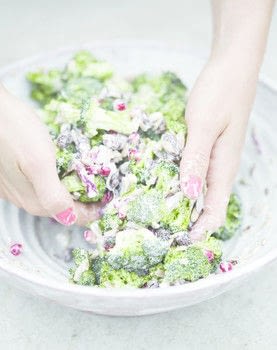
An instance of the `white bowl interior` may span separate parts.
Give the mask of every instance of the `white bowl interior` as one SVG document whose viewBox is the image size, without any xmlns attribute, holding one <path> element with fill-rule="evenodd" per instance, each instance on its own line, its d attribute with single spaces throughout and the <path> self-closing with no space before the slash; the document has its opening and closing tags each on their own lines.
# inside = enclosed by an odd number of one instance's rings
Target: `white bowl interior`
<svg viewBox="0 0 277 350">
<path fill-rule="evenodd" d="M 275 115 L 277 108 L 277 92 L 262 81 L 258 87 L 257 96 L 250 123 L 240 169 L 235 187 L 243 203 L 244 218 L 241 231 L 237 236 L 224 244 L 225 259 L 238 259 L 239 263 L 231 273 L 212 276 L 205 280 L 182 286 L 155 290 L 103 290 L 70 285 L 68 281 L 69 253 L 71 248 L 79 246 L 88 247 L 82 236 L 82 228 L 65 228 L 47 219 L 35 218 L 5 202 L 0 200 L 0 269 L 10 282 L 23 289 L 27 289 L 32 293 L 39 294 L 69 306 L 100 313 L 116 315 L 138 315 L 164 311 L 192 304 L 214 296 L 229 288 L 236 281 L 248 275 L 250 271 L 254 270 L 276 257 L 276 237 L 277 219 L 273 209 L 277 207 L 276 153 L 277 147 L 275 137 L 277 126 Z M 160 45 L 113 44 L 107 43 L 82 47 L 90 50 L 98 57 L 112 62 L 118 72 L 125 76 L 129 76 L 146 71 L 155 71 L 172 70 L 179 74 L 186 84 L 191 87 L 203 65 L 203 61 L 183 50 L 169 49 Z M 11 65 L 0 72 L 0 78 L 11 92 L 30 103 L 29 94 L 30 88 L 25 79 L 26 72 L 41 67 L 45 68 L 63 66 L 78 48 L 74 48 L 40 56 Z M 9 252 L 10 245 L 16 242 L 22 243 L 24 248 L 23 255 L 16 257 L 12 256 Z"/>
</svg>

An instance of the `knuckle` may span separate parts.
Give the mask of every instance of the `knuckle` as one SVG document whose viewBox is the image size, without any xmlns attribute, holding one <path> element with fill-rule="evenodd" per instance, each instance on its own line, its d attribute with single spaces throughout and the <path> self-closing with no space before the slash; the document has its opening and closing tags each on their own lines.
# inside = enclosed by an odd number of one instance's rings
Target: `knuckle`
<svg viewBox="0 0 277 350">
<path fill-rule="evenodd" d="M 205 153 L 200 151 L 197 151 L 184 156 L 181 165 L 183 169 L 183 171 L 187 172 L 191 172 L 197 174 L 202 173 L 204 169 L 206 169 L 208 165 L 209 161 L 209 155 Z"/>
<path fill-rule="evenodd" d="M 27 169 L 27 170 L 31 169 L 35 169 L 36 168 L 38 164 L 36 156 L 34 154 L 30 153 L 31 154 L 23 154 L 21 158 L 21 162 L 23 170 Z"/>
</svg>

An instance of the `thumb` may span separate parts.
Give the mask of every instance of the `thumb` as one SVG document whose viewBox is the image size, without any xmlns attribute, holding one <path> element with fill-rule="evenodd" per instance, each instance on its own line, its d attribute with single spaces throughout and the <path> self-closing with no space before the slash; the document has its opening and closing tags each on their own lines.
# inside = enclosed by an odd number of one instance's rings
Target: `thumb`
<svg viewBox="0 0 277 350">
<path fill-rule="evenodd" d="M 196 199 L 202 191 L 208 169 L 211 152 L 214 142 L 214 137 L 212 133 L 208 132 L 202 127 L 198 125 L 193 125 L 190 127 L 188 127 L 188 135 L 186 145 L 183 151 L 182 158 L 180 165 L 180 180 L 181 188 L 186 196 L 191 199 Z"/>
<path fill-rule="evenodd" d="M 60 223 L 64 225 L 69 226 L 75 223 L 77 219 L 77 216 L 74 209 L 74 203 L 69 193 L 61 182 L 57 174 L 55 156 L 51 154 L 47 157 L 43 157 L 43 162 L 35 157 L 25 163 L 22 170 L 30 182 L 31 182 L 39 202 L 48 214 Z"/>
</svg>

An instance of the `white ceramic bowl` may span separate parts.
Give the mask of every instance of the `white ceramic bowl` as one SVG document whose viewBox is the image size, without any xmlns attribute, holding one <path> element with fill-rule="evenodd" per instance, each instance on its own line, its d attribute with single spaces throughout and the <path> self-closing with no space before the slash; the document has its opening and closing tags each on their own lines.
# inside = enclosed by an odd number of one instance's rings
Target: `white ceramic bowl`
<svg viewBox="0 0 277 350">
<path fill-rule="evenodd" d="M 145 289 L 103 289 L 73 285 L 67 281 L 67 270 L 70 263 L 64 261 L 68 256 L 68 250 L 75 246 L 86 246 L 79 228 L 67 229 L 58 224 L 51 223 L 49 219 L 41 219 L 33 217 L 5 202 L 0 200 L 0 273 L 12 285 L 35 295 L 39 295 L 59 303 L 78 309 L 109 315 L 143 315 L 162 312 L 195 304 L 220 294 L 232 287 L 251 273 L 277 257 L 277 215 L 273 213 L 277 205 L 277 189 L 276 164 L 277 144 L 276 140 L 277 126 L 276 114 L 277 108 L 277 90 L 270 84 L 260 80 L 254 110 L 252 115 L 241 167 L 236 186 L 244 205 L 244 219 L 241 232 L 225 245 L 225 258 L 239 258 L 239 263 L 232 272 L 213 275 L 206 279 L 180 286 L 149 290 Z M 201 59 L 181 49 L 174 49 L 155 44 L 119 43 L 104 42 L 81 47 L 90 50 L 97 56 L 112 62 L 117 70 L 127 76 L 146 71 L 172 70 L 177 72 L 190 88 L 204 63 Z M 29 94 L 29 87 L 24 78 L 27 71 L 40 67 L 53 67 L 63 65 L 79 47 L 75 47 L 28 59 L 9 66 L 0 71 L 0 80 L 15 94 L 30 103 Z M 9 247 L 14 242 L 23 243 L 23 255 L 16 257 L 10 254 Z"/>
</svg>

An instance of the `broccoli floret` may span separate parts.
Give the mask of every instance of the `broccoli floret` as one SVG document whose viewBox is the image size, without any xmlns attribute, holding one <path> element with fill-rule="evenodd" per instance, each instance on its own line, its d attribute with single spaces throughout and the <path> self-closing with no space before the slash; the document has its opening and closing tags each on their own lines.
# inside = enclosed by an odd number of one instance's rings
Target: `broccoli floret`
<svg viewBox="0 0 277 350">
<path fill-rule="evenodd" d="M 102 144 L 103 140 L 103 138 L 104 132 L 100 132 L 100 130 L 97 135 L 96 135 L 90 139 L 90 143 L 91 147 L 97 146 L 101 144 Z"/>
<path fill-rule="evenodd" d="M 165 274 L 164 281 L 168 283 L 173 284 L 180 281 L 195 281 L 201 278 L 206 277 L 210 274 L 212 270 L 212 266 L 209 262 L 207 258 L 203 253 L 201 248 L 193 246 L 189 246 L 185 251 L 177 250 L 177 248 L 171 248 L 165 258 L 165 262 L 164 266 L 165 270 Z"/>
<path fill-rule="evenodd" d="M 75 262 L 75 267 L 71 269 L 70 268 L 70 273 L 72 282 L 81 285 L 85 285 L 89 286 L 97 284 L 96 283 L 96 274 L 94 270 L 94 268 L 95 260 L 93 259 L 91 254 L 87 251 L 83 249 L 77 248 L 79 249 L 74 249 L 72 253 L 74 264 Z"/>
<path fill-rule="evenodd" d="M 133 88 L 135 92 L 132 103 L 136 106 L 137 105 L 144 106 L 146 113 L 161 112 L 165 118 L 167 129 L 176 133 L 180 132 L 186 132 L 186 126 L 184 118 L 186 100 L 185 102 L 186 87 L 178 77 L 173 73 L 169 72 L 164 73 L 154 77 L 144 74 L 137 77 L 132 81 Z"/>
<path fill-rule="evenodd" d="M 144 225 L 145 226 L 151 226 L 151 225 L 159 222 L 164 213 L 165 207 L 165 203 L 164 198 L 162 192 L 155 189 L 150 189 L 141 194 L 128 204 L 127 214 L 127 218 L 129 221 Z"/>
<path fill-rule="evenodd" d="M 195 281 L 201 278 L 206 277 L 211 273 L 215 271 L 221 260 L 222 253 L 220 241 L 212 237 L 202 242 L 189 246 L 185 250 L 181 250 L 175 247 L 171 247 L 165 258 L 164 262 L 165 274 L 164 281 L 171 284 L 181 281 Z M 206 254 L 207 250 L 213 253 L 214 258 L 209 260 Z"/>
<path fill-rule="evenodd" d="M 151 175 L 149 169 L 145 167 L 145 163 L 142 161 L 136 162 L 138 161 L 132 160 L 129 163 L 129 169 L 131 173 L 135 175 L 137 179 L 137 183 L 145 185 L 149 179 Z"/>
<path fill-rule="evenodd" d="M 175 178 L 173 177 L 177 178 L 179 171 L 178 167 L 174 163 L 166 161 L 160 161 L 154 170 L 154 175 L 157 176 L 157 179 L 155 187 L 156 189 L 161 191 L 165 193 L 166 194 L 168 193 L 171 187 L 172 181 Z"/>
<path fill-rule="evenodd" d="M 105 110 L 112 111 L 114 110 L 113 105 L 113 104 L 115 100 L 115 98 L 111 97 L 110 98 L 109 96 L 105 98 L 100 101 L 100 107 L 104 109 Z"/>
<path fill-rule="evenodd" d="M 100 176 L 96 175 L 94 177 L 94 185 L 96 186 L 97 194 L 93 197 L 92 198 L 88 197 L 87 193 L 86 188 L 79 178 L 77 174 L 73 173 L 64 177 L 62 180 L 62 182 L 70 193 L 79 194 L 79 196 L 78 200 L 84 203 L 96 202 L 102 199 L 105 193 L 106 189 L 106 184 L 104 178 Z"/>
<path fill-rule="evenodd" d="M 152 76 L 145 73 L 137 76 L 133 79 L 131 83 L 135 92 L 138 92 L 142 87 L 146 85 L 151 87 L 155 92 L 160 94 L 160 96 L 164 96 L 173 92 L 182 96 L 187 90 L 185 86 L 175 73 L 169 72 L 164 72 L 163 74 L 157 75 Z"/>
<path fill-rule="evenodd" d="M 190 222 L 191 208 L 191 204 L 189 199 L 188 198 L 184 198 L 183 200 L 179 202 L 178 206 L 170 212 L 165 215 L 161 219 L 162 224 L 170 231 L 173 233 L 187 230 L 188 226 Z"/>
<path fill-rule="evenodd" d="M 142 248 L 145 255 L 147 256 L 149 264 L 152 266 L 157 264 L 161 262 L 163 259 L 168 250 L 168 243 L 158 238 L 154 238 L 156 239 L 147 239 L 143 241 Z"/>
<path fill-rule="evenodd" d="M 130 172 L 136 176 L 138 184 L 140 184 L 147 185 L 149 180 L 152 176 L 150 168 L 150 164 L 152 161 L 154 157 L 154 150 L 153 150 L 156 144 L 156 143 L 148 139 L 147 143 L 147 147 L 140 152 L 140 161 L 132 160 L 129 163 L 129 168 Z"/>
<path fill-rule="evenodd" d="M 61 175 L 68 169 L 71 162 L 73 160 L 74 154 L 70 148 L 61 149 L 57 147 L 56 152 L 56 162 L 58 174 Z"/>
<path fill-rule="evenodd" d="M 72 251 L 72 254 L 73 260 L 77 268 L 79 266 L 86 261 L 87 261 L 89 265 L 90 261 L 90 256 L 88 252 L 84 249 L 77 248 Z"/>
<path fill-rule="evenodd" d="M 40 70 L 35 72 L 31 72 L 26 75 L 28 81 L 32 84 L 31 97 L 37 101 L 44 105 L 49 102 L 52 98 L 56 96 L 58 92 L 62 89 L 63 85 L 62 76 L 61 70 L 53 69 L 47 72 Z"/>
<path fill-rule="evenodd" d="M 55 125 L 59 125 L 63 123 L 66 123 L 75 124 L 79 121 L 80 117 L 80 110 L 74 105 L 69 102 L 66 102 L 55 99 L 52 99 L 44 108 L 44 121 L 48 126 Z"/>
<path fill-rule="evenodd" d="M 167 101 L 165 101 L 160 110 L 161 113 L 163 113 L 165 119 L 166 125 L 168 130 L 173 132 L 176 133 L 183 132 L 181 133 L 186 133 L 187 129 L 185 121 L 185 102 L 184 98 L 182 99 L 178 98 L 174 95 L 170 97 L 168 97 Z"/>
<path fill-rule="evenodd" d="M 97 60 L 90 52 L 86 51 L 81 51 L 76 54 L 73 59 L 69 62 L 67 66 L 64 74 L 67 78 L 76 77 L 90 77 L 98 79 L 101 81 L 111 78 L 113 74 L 113 70 L 110 64 L 106 62 Z"/>
<path fill-rule="evenodd" d="M 138 129 L 138 121 L 132 119 L 128 111 L 108 111 L 100 108 L 99 103 L 94 99 L 88 100 L 90 101 L 85 101 L 82 110 L 82 117 L 85 122 L 85 130 L 88 137 L 92 137 L 96 135 L 99 130 L 103 130 L 108 131 L 112 130 L 124 134 L 129 135 L 133 132 L 136 132 Z"/>
<path fill-rule="evenodd" d="M 93 95 L 95 95 L 99 94 L 103 87 L 103 84 L 98 80 L 93 78 L 87 77 L 78 77 L 80 78 L 75 78 L 69 79 L 63 88 L 61 92 L 61 94 L 62 98 L 78 106 L 78 107 L 81 106 L 83 100 L 85 100 L 89 98 Z"/>
<path fill-rule="evenodd" d="M 86 286 L 94 286 L 96 281 L 94 272 L 91 270 L 87 270 L 89 271 L 85 271 L 82 273 L 78 282 L 78 284 Z"/>
<path fill-rule="evenodd" d="M 118 230 L 123 227 L 123 220 L 121 220 L 116 212 L 107 212 L 109 213 L 104 213 L 104 214 L 100 220 L 98 222 L 99 227 L 103 233 L 111 230 Z"/>
<path fill-rule="evenodd" d="M 163 263 L 160 263 L 150 268 L 148 276 L 150 281 L 157 281 L 158 283 L 162 282 L 164 277 L 165 271 Z"/>
<path fill-rule="evenodd" d="M 241 204 L 239 199 L 237 195 L 233 193 L 234 194 L 231 194 L 227 209 L 226 221 L 224 226 L 220 227 L 217 231 L 213 233 L 213 236 L 224 241 L 229 239 L 232 238 L 237 231 L 241 224 L 241 220 L 242 216 L 241 211 Z"/>
<path fill-rule="evenodd" d="M 154 236 L 149 230 L 143 229 L 136 230 L 126 230 L 117 233 L 115 246 L 110 251 L 107 255 L 107 262 L 116 270 L 123 269 L 129 272 L 134 272 L 140 275 L 146 275 L 150 268 L 161 262 L 168 250 L 169 246 L 168 242 L 163 241 Z"/>
<path fill-rule="evenodd" d="M 214 272 L 218 266 L 221 260 L 222 254 L 222 248 L 221 241 L 213 237 L 209 237 L 205 240 L 197 243 L 194 245 L 200 248 L 201 248 L 204 253 L 207 251 L 209 251 L 213 253 L 214 257 L 210 262 L 212 266 L 212 272 Z"/>
<path fill-rule="evenodd" d="M 140 276 L 134 272 L 130 272 L 123 269 L 120 269 L 116 270 L 112 268 L 112 266 L 107 263 L 103 263 L 101 270 L 100 287 L 104 287 L 105 288 L 109 287 L 120 288 L 127 287 L 140 288 L 144 286 L 147 282 L 148 280 L 148 276 Z"/>
</svg>

